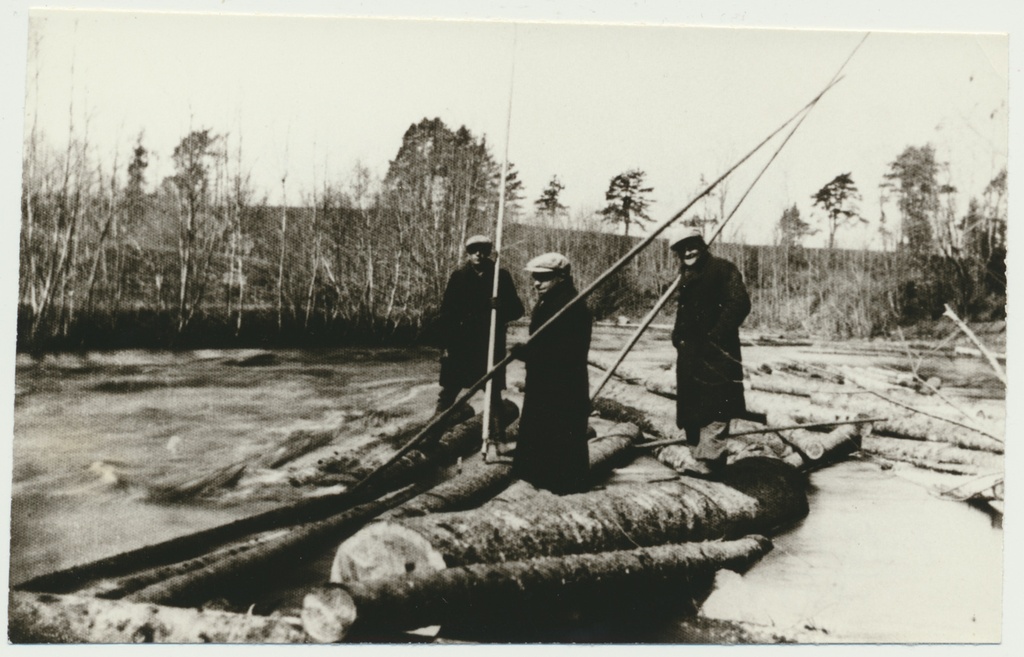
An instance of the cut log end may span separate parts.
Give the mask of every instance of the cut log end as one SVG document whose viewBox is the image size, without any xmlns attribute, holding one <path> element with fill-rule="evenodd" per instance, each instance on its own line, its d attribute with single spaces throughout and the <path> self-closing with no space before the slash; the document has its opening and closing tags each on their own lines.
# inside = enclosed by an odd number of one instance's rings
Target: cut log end
<svg viewBox="0 0 1024 657">
<path fill-rule="evenodd" d="M 400 525 L 387 522 L 380 522 L 371 525 L 342 543 L 337 550 L 331 569 L 330 581 L 334 583 L 374 581 L 380 579 L 403 576 L 409 573 L 425 573 L 437 571 L 447 567 L 443 556 L 422 536 Z"/>
<path fill-rule="evenodd" d="M 301 617 L 303 628 L 309 637 L 321 643 L 331 643 L 338 642 L 345 638 L 357 617 L 356 605 L 349 594 L 341 587 L 320 587 L 304 595 Z"/>
</svg>

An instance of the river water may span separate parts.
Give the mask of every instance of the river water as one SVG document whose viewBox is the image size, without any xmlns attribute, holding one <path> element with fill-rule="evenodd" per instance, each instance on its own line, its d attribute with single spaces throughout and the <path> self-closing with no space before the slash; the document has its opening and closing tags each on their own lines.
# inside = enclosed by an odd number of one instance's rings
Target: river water
<svg viewBox="0 0 1024 657">
<path fill-rule="evenodd" d="M 253 353 L 229 351 L 165 352 L 130 351 L 79 356 L 18 357 L 14 424 L 10 575 L 12 585 L 38 575 L 239 518 L 291 501 L 297 494 L 275 471 L 249 469 L 238 484 L 208 497 L 175 504 L 151 502 L 146 493 L 155 484 L 182 481 L 236 462 L 257 461 L 296 429 L 344 427 L 334 449 L 343 450 L 393 420 L 431 415 L 436 393 L 436 354 L 429 350 L 336 349 L 319 351 L 280 351 L 245 362 Z M 993 642 L 1001 638 L 1002 530 L 988 515 L 965 504 L 943 500 L 897 468 L 884 470 L 874 462 L 853 460 L 813 473 L 809 518 L 775 538 L 775 550 L 743 576 L 723 572 L 702 611 L 707 616 L 786 628 L 809 627 L 822 631 L 823 640 L 842 642 Z M 671 631 L 650 641 L 674 641 Z"/>
</svg>

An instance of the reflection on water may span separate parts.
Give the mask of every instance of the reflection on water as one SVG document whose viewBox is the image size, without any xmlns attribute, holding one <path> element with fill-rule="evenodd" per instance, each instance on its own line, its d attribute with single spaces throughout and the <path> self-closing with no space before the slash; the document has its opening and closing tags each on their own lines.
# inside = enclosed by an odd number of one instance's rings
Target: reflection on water
<svg viewBox="0 0 1024 657">
<path fill-rule="evenodd" d="M 825 630 L 834 642 L 925 643 L 984 643 L 1001 641 L 1002 531 L 992 523 L 988 515 L 963 503 L 940 499 L 925 488 L 868 462 L 850 461 L 813 473 L 809 515 L 800 525 L 774 539 L 775 549 L 743 577 L 723 572 L 702 613 L 710 617 L 753 622 L 780 628 L 807 627 Z"/>
</svg>

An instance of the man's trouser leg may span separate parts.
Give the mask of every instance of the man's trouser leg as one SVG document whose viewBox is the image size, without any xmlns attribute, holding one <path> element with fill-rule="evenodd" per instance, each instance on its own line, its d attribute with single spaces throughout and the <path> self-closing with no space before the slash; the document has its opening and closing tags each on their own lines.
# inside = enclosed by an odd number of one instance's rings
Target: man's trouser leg
<svg viewBox="0 0 1024 657">
<path fill-rule="evenodd" d="M 449 386 L 443 386 L 439 394 L 435 413 L 440 413 L 446 410 L 454 403 L 462 389 L 461 387 Z"/>
<path fill-rule="evenodd" d="M 719 460 L 725 456 L 725 452 L 728 445 L 727 440 L 729 433 L 729 420 L 715 420 L 700 428 L 699 442 L 692 452 L 694 457 L 701 460 L 713 462 Z"/>
<path fill-rule="evenodd" d="M 490 407 L 490 422 L 489 445 L 485 445 L 485 452 L 487 460 L 497 459 L 503 455 L 503 448 L 506 442 L 505 422 L 503 416 L 503 403 L 501 390 L 494 386 L 491 392 L 491 396 L 489 401 Z"/>
</svg>

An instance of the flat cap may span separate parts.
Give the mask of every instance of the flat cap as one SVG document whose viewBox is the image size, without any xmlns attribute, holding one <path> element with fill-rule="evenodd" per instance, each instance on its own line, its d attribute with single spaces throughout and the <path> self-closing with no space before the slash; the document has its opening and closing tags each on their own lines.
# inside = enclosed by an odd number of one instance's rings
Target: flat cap
<svg viewBox="0 0 1024 657">
<path fill-rule="evenodd" d="M 670 239 L 670 249 L 675 250 L 693 245 L 704 245 L 706 244 L 701 231 L 696 227 L 686 227 Z"/>
<path fill-rule="evenodd" d="M 532 273 L 555 272 L 562 272 L 570 270 L 570 261 L 563 255 L 556 252 L 551 252 L 537 256 L 529 261 L 524 269 Z"/>
<path fill-rule="evenodd" d="M 475 245 L 483 245 L 490 246 L 493 244 L 491 239 L 483 235 L 473 235 L 466 240 L 465 245 L 467 249 Z"/>
</svg>

